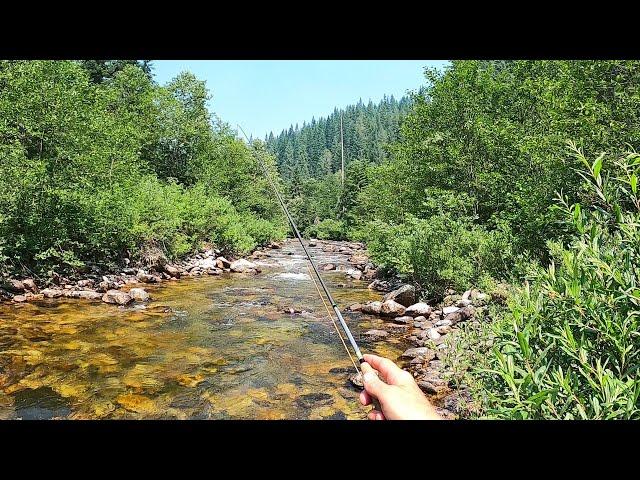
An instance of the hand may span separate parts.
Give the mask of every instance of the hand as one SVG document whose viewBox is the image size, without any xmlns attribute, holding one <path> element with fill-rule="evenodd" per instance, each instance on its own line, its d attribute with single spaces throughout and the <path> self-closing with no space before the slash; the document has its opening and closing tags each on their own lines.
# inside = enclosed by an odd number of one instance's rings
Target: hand
<svg viewBox="0 0 640 480">
<path fill-rule="evenodd" d="M 442 419 L 436 412 L 434 408 L 418 386 L 410 373 L 399 368 L 395 363 L 388 359 L 374 355 L 364 354 L 365 363 L 361 364 L 365 390 L 360 393 L 360 402 L 364 405 L 369 405 L 376 399 L 382 412 L 376 409 L 370 411 L 367 417 L 371 420 L 398 419 L 402 420 L 417 419 L 425 420 L 434 419 Z M 382 379 L 377 376 L 378 372 Z"/>
</svg>

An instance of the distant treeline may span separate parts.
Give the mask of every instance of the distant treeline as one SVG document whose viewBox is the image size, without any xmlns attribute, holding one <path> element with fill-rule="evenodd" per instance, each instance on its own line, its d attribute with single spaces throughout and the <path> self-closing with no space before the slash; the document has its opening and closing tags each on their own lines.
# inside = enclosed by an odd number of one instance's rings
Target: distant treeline
<svg viewBox="0 0 640 480">
<path fill-rule="evenodd" d="M 398 140 L 400 123 L 403 117 L 410 109 L 411 101 L 409 97 L 403 97 L 399 100 L 386 96 L 377 104 L 371 102 L 364 104 L 361 100 L 355 105 L 351 105 L 340 111 L 336 108 L 332 114 L 317 120 L 313 117 L 309 125 L 305 122 L 302 127 L 292 126 L 275 137 L 272 132 L 265 140 L 269 151 L 276 155 L 280 173 L 285 181 L 296 181 L 310 177 L 321 177 L 339 170 L 341 166 L 340 121 L 343 116 L 345 160 L 347 164 L 354 160 L 363 160 L 378 164 L 388 157 L 385 147 L 387 143 Z"/>
</svg>

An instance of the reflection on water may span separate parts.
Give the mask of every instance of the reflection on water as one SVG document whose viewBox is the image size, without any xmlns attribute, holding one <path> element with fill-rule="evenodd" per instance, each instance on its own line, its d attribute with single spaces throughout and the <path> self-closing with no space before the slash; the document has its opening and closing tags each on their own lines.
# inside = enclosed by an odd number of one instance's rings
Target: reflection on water
<svg viewBox="0 0 640 480">
<path fill-rule="evenodd" d="M 310 280 L 300 247 L 289 241 L 284 249 L 275 251 L 260 263 L 263 273 L 253 276 L 237 274 L 181 280 L 147 288 L 153 299 L 148 305 L 121 307 L 94 302 L 48 300 L 36 304 L 0 305 L 0 418 L 53 418 L 302 419 L 365 419 L 366 409 L 357 402 L 358 391 L 347 380 L 353 368 L 329 319 L 322 315 L 323 306 Z M 366 289 L 366 283 L 346 280 L 343 273 L 326 271 L 323 275 L 341 307 L 380 297 Z M 380 328 L 381 319 L 347 312 L 346 319 L 356 336 L 370 328 Z M 361 340 L 363 350 L 395 358 L 405 346 L 398 340 L 370 345 Z M 346 263 L 347 255 L 323 253 L 318 247 L 310 249 L 319 262 Z M 289 306 L 306 313 L 291 315 L 281 311 Z M 348 288 L 334 288 L 346 283 Z"/>
</svg>

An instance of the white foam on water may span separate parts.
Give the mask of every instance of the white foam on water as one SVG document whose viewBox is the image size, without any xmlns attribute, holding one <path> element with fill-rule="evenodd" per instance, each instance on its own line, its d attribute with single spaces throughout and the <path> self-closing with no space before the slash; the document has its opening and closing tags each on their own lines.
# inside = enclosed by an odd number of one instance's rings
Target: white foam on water
<svg viewBox="0 0 640 480">
<path fill-rule="evenodd" d="M 285 273 L 280 273 L 275 275 L 274 278 L 286 279 L 303 280 L 310 280 L 311 278 L 308 274 L 304 273 L 295 273 L 287 272 Z"/>
</svg>

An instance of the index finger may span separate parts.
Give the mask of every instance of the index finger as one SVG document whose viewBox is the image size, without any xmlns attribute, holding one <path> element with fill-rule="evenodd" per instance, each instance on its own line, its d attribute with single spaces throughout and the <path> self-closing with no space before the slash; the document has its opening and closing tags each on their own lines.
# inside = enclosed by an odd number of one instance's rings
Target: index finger
<svg viewBox="0 0 640 480">
<path fill-rule="evenodd" d="M 394 384 L 401 380 L 405 372 L 392 361 L 386 358 L 371 354 L 364 354 L 365 363 L 367 363 L 376 370 L 380 372 L 387 384 Z"/>
</svg>

